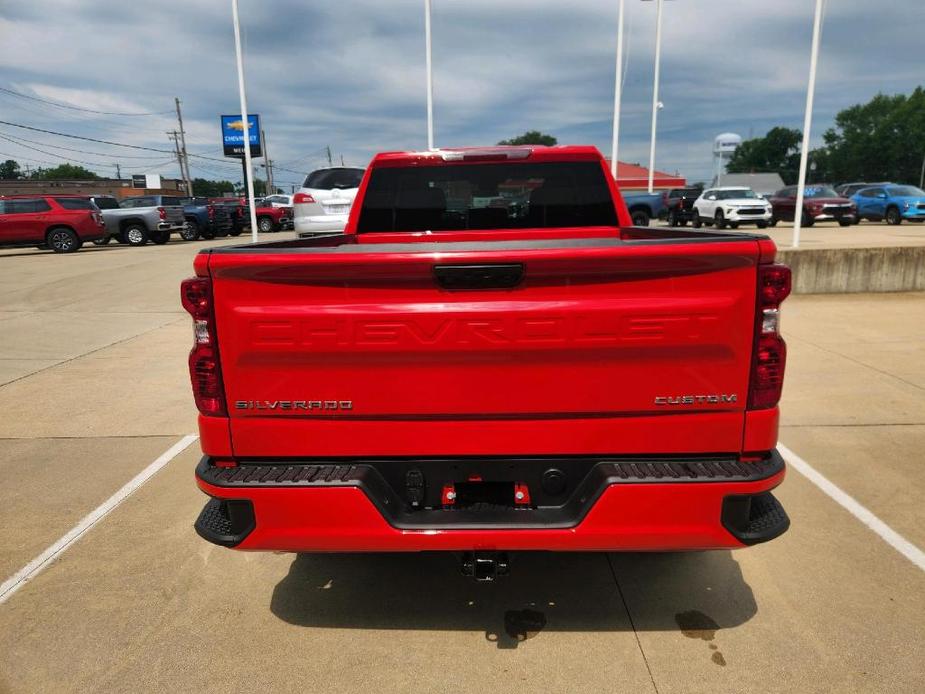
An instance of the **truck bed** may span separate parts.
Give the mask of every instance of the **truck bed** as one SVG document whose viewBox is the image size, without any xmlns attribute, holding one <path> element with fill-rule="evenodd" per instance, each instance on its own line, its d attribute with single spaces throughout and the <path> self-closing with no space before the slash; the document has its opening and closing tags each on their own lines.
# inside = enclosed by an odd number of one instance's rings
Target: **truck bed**
<svg viewBox="0 0 925 694">
<path fill-rule="evenodd" d="M 234 456 L 371 456 L 387 451 L 392 456 L 715 454 L 741 451 L 746 424 L 746 404 L 755 312 L 756 264 L 773 248 L 763 235 L 628 228 L 580 238 L 566 232 L 555 238 L 432 242 L 423 235 L 402 243 L 377 243 L 352 235 L 209 249 L 197 258 L 197 273 L 211 276 Z M 479 278 L 479 267 L 491 276 Z"/>
</svg>

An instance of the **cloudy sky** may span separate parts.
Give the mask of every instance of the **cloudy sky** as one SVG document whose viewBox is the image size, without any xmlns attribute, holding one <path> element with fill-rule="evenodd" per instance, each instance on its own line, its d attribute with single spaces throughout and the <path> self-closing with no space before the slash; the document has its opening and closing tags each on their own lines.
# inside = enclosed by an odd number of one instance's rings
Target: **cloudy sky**
<svg viewBox="0 0 925 694">
<path fill-rule="evenodd" d="M 38 98 L 108 113 L 155 113 L 142 116 L 92 114 L 0 92 L 0 121 L 165 150 L 173 148 L 165 133 L 176 128 L 172 98 L 181 97 L 190 152 L 222 159 L 218 115 L 239 111 L 230 10 L 228 0 L 162 0 L 140 3 L 123 0 L 0 0 L 0 88 Z M 250 111 L 261 113 L 278 179 L 288 187 L 324 161 L 323 147 L 330 146 L 336 160 L 362 166 L 376 150 L 425 147 L 423 0 L 342 0 L 326 3 L 303 0 L 240 0 Z M 561 143 L 592 143 L 609 153 L 614 81 L 617 0 L 433 0 L 436 144 L 442 146 L 489 144 L 534 128 L 556 135 Z M 760 135 L 775 125 L 802 128 L 814 0 L 669 0 L 665 2 L 657 167 L 701 181 L 709 176 L 711 139 L 720 132 Z M 925 16 L 924 0 L 827 0 L 817 88 L 814 140 L 830 125 L 836 112 L 878 93 L 907 93 L 925 81 L 925 55 L 921 50 Z M 119 162 L 123 175 L 145 172 L 177 175 L 170 155 L 73 140 L 0 123 L 0 156 L 35 167 L 69 160 L 110 176 Z M 621 125 L 621 161 L 647 162 L 653 66 L 655 2 L 626 0 L 628 58 Z M 194 160 L 193 176 L 241 179 L 236 161 Z"/>
</svg>

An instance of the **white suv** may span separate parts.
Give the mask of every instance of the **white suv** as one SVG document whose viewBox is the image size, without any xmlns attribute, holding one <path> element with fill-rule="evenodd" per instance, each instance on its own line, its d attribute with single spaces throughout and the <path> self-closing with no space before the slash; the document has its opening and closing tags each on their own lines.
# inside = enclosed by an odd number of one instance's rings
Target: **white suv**
<svg viewBox="0 0 925 694">
<path fill-rule="evenodd" d="M 718 229 L 725 229 L 727 225 L 735 230 L 740 224 L 755 224 L 762 229 L 767 227 L 772 216 L 772 207 L 770 202 L 750 189 L 741 187 L 718 187 L 705 190 L 694 203 L 692 211 L 692 224 L 697 229 L 703 224 L 715 224 Z"/>
<path fill-rule="evenodd" d="M 342 231 L 346 223 L 352 204 L 365 171 L 363 168 L 331 167 L 314 171 L 307 176 L 302 187 L 293 197 L 294 227 L 299 236 L 308 236 L 317 233 Z"/>
</svg>

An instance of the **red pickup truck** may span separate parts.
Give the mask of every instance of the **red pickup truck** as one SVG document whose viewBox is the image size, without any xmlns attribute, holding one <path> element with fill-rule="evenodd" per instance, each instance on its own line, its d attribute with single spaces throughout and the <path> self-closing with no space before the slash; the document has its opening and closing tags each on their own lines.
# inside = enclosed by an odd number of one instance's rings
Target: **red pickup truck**
<svg viewBox="0 0 925 694">
<path fill-rule="evenodd" d="M 665 550 L 735 548 L 769 540 L 786 531 L 790 520 L 771 492 L 785 477 L 784 461 L 775 450 L 786 349 L 778 330 L 779 307 L 790 291 L 790 270 L 774 262 L 776 246 L 763 234 L 634 227 L 601 154 L 591 146 L 466 149 L 378 154 L 366 172 L 343 235 L 203 250 L 194 261 L 196 277 L 182 282 L 182 303 L 195 319 L 195 342 L 189 361 L 204 456 L 195 471 L 198 485 L 210 498 L 195 526 L 205 540 L 242 550 L 343 551 L 463 551 L 465 571 L 487 579 L 506 567 L 503 552 L 513 550 Z"/>
</svg>

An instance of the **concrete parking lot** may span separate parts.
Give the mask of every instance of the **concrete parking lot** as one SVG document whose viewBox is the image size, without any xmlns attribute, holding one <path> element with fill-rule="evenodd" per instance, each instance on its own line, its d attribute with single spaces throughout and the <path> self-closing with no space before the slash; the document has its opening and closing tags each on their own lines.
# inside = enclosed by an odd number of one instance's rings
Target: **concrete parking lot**
<svg viewBox="0 0 925 694">
<path fill-rule="evenodd" d="M 240 554 L 204 543 L 191 527 L 205 500 L 192 481 L 199 448 L 195 442 L 0 606 L 0 692 L 135 691 L 376 691 L 739 692 L 921 692 L 925 674 L 925 572 L 800 473 L 792 470 L 778 493 L 793 521 L 783 538 L 745 551 L 677 554 L 530 554 L 516 557 L 513 576 L 493 584 L 475 584 L 461 577 L 454 558 L 442 556 Z M 0 523 L 0 582 L 13 575 L 184 436 L 197 430 L 185 359 L 192 341 L 188 316 L 179 307 L 178 286 L 202 242 L 140 248 L 94 247 L 66 257 L 32 250 L 0 251 Z M 925 293 L 795 296 L 784 305 L 784 330 L 790 347 L 781 439 L 791 450 L 914 546 L 925 547 L 925 475 Z"/>
</svg>

